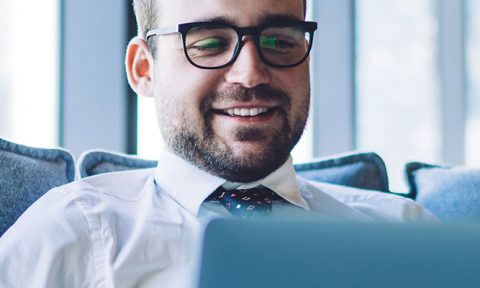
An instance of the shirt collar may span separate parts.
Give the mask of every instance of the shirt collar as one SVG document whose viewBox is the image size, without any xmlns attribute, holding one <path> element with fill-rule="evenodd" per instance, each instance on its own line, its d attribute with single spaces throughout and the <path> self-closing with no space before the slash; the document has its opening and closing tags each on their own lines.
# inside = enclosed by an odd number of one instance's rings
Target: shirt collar
<svg viewBox="0 0 480 288">
<path fill-rule="evenodd" d="M 292 157 L 290 156 L 286 162 L 276 170 L 264 178 L 254 182 L 248 183 L 242 183 L 224 182 L 223 187 L 227 189 L 250 189 L 259 186 L 263 186 L 268 188 L 273 191 L 284 199 L 292 204 L 299 206 L 305 209 L 309 210 L 309 207 L 306 201 L 301 196 L 299 187 L 296 180 L 296 175 L 294 170 Z"/>
<path fill-rule="evenodd" d="M 234 183 L 208 173 L 198 168 L 182 158 L 170 152 L 165 150 L 160 156 L 155 173 L 155 179 L 158 185 L 176 201 L 192 214 L 196 216 L 204 200 L 220 186 L 230 189 L 247 189 L 262 185 L 270 189 L 289 202 L 293 204 L 309 210 L 308 203 L 301 197 L 296 179 L 291 157 L 279 168 L 263 179 L 249 183 Z"/>
</svg>

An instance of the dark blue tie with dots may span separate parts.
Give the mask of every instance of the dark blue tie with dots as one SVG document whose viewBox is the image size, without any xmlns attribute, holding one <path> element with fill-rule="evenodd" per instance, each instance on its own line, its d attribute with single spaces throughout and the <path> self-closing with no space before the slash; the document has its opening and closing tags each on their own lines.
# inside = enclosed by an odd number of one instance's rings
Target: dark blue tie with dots
<svg viewBox="0 0 480 288">
<path fill-rule="evenodd" d="M 209 196 L 206 201 L 219 201 L 232 215 L 245 218 L 249 218 L 254 216 L 269 215 L 272 210 L 272 201 L 281 199 L 279 196 L 269 189 L 264 187 L 249 189 L 227 190 L 220 186 L 216 191 Z"/>
</svg>

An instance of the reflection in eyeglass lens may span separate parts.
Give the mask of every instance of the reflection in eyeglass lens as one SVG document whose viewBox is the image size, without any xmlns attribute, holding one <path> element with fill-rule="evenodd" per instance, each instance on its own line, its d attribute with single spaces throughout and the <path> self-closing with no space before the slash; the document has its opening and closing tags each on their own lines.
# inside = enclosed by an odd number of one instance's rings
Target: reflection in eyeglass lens
<svg viewBox="0 0 480 288">
<path fill-rule="evenodd" d="M 208 60 L 211 65 L 223 65 L 222 61 L 228 62 L 233 53 L 237 40 L 236 32 L 232 28 L 213 26 L 203 26 L 191 30 L 187 35 L 186 40 L 186 47 L 188 55 L 192 60 L 196 58 L 195 62 L 202 61 L 200 58 L 205 57 L 221 57 L 217 60 L 222 64 L 217 64 L 210 59 Z M 206 65 L 203 63 L 196 63 L 202 65 Z"/>
<path fill-rule="evenodd" d="M 278 27 L 265 29 L 260 36 L 260 42 L 261 52 L 268 62 L 278 65 L 292 65 L 302 60 L 305 56 L 308 50 L 307 41 L 305 40 L 309 39 L 309 33 L 302 30 L 296 27 Z"/>
</svg>

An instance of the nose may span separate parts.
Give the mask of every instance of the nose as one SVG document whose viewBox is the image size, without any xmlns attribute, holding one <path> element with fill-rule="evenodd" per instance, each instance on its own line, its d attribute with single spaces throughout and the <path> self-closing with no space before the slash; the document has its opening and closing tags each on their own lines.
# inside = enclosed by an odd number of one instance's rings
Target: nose
<svg viewBox="0 0 480 288">
<path fill-rule="evenodd" d="M 246 88 L 252 88 L 262 84 L 267 84 L 270 78 L 269 77 L 268 69 L 264 63 L 262 62 L 257 53 L 254 41 L 251 37 L 244 38 L 243 46 L 235 62 L 229 67 L 225 76 L 227 83 L 241 85 Z"/>
</svg>

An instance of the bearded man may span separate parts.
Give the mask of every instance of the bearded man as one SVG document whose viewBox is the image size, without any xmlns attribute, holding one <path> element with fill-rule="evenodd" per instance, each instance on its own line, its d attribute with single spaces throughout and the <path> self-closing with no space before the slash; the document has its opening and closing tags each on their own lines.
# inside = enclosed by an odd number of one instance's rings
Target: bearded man
<svg viewBox="0 0 480 288">
<path fill-rule="evenodd" d="M 134 0 L 139 33 L 128 45 L 126 60 L 127 75 L 131 86 L 138 94 L 155 99 L 158 123 L 167 146 L 160 156 L 157 168 L 105 174 L 80 180 L 52 190 L 34 204 L 0 240 L 0 287 L 184 287 L 190 285 L 192 264 L 204 224 L 216 217 L 298 217 L 306 215 L 353 221 L 430 219 L 431 215 L 412 201 L 390 195 L 306 181 L 295 174 L 290 153 L 302 134 L 308 115 L 310 99 L 309 58 L 317 23 L 305 21 L 305 1 L 299 0 Z M 351 195 L 340 202 L 337 195 Z"/>
</svg>

